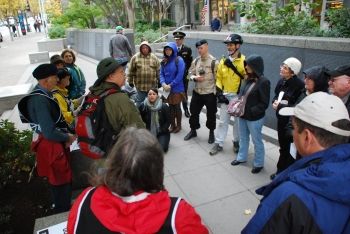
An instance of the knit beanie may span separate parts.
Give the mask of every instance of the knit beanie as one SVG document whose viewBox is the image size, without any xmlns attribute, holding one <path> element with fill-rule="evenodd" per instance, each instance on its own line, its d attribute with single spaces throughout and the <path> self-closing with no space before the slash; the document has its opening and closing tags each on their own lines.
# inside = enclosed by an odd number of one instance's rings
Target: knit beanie
<svg viewBox="0 0 350 234">
<path fill-rule="evenodd" d="M 48 77 L 53 75 L 57 75 L 57 69 L 55 65 L 53 64 L 42 64 L 35 68 L 35 69 L 32 74 L 34 78 L 36 78 L 38 80 L 48 78 Z"/>
<path fill-rule="evenodd" d="M 297 59 L 293 57 L 291 57 L 287 59 L 282 63 L 288 66 L 293 72 L 296 75 L 298 75 L 300 71 L 302 66 L 301 62 Z"/>
</svg>

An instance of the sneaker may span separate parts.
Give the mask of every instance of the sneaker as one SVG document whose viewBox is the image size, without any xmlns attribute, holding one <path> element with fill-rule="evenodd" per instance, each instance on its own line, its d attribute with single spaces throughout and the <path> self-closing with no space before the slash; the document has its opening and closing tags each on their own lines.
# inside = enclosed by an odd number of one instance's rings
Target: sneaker
<svg viewBox="0 0 350 234">
<path fill-rule="evenodd" d="M 215 155 L 219 152 L 223 150 L 223 146 L 222 148 L 219 144 L 215 144 L 213 148 L 211 149 L 209 153 L 211 156 Z"/>
<path fill-rule="evenodd" d="M 237 141 L 233 141 L 233 149 L 234 153 L 238 153 L 239 151 L 239 142 Z"/>
</svg>

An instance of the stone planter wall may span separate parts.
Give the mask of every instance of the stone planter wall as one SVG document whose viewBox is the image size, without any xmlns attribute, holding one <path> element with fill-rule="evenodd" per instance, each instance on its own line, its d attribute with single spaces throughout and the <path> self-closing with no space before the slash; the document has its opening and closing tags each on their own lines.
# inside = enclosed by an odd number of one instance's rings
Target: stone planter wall
<svg viewBox="0 0 350 234">
<path fill-rule="evenodd" d="M 38 47 L 38 51 L 41 52 L 47 51 L 50 52 L 62 51 L 63 49 L 67 47 L 67 45 L 66 38 L 53 39 L 49 39 L 45 38 L 37 42 Z"/>
</svg>

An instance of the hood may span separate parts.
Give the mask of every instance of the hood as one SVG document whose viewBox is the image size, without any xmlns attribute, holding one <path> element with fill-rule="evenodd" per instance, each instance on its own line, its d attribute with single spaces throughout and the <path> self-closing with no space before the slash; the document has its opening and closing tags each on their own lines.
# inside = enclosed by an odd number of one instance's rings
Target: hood
<svg viewBox="0 0 350 234">
<path fill-rule="evenodd" d="M 133 196 L 121 197 L 109 191 L 106 187 L 102 186 L 97 189 L 96 190 L 92 197 L 94 205 L 91 207 L 94 213 L 101 223 L 102 223 L 112 231 L 117 231 L 123 233 L 156 233 L 163 224 L 164 221 L 168 214 L 171 202 L 167 191 L 162 191 L 154 194 L 142 193 Z M 145 220 L 147 221 L 147 225 L 145 224 Z"/>
<path fill-rule="evenodd" d="M 291 166 L 279 175 L 268 185 L 257 190 L 257 193 L 262 194 L 265 196 L 269 194 L 272 190 L 283 182 L 290 181 L 297 184 L 303 188 L 335 202 L 345 204 L 348 206 L 350 205 L 350 175 L 349 171 L 350 165 L 350 144 L 341 144 L 322 151 L 321 151 L 297 161 Z"/>
<path fill-rule="evenodd" d="M 166 58 L 165 54 L 164 50 L 165 52 L 165 48 L 170 47 L 173 51 L 172 55 L 170 56 L 169 60 L 173 60 L 174 59 L 177 57 L 177 53 L 178 53 L 177 47 L 175 42 L 169 42 L 164 46 L 163 53 L 165 58 Z"/>
<path fill-rule="evenodd" d="M 109 89 L 114 88 L 118 90 L 120 90 L 120 87 L 117 85 L 113 83 L 107 82 L 104 82 L 100 83 L 101 84 L 95 86 L 91 86 L 89 89 L 91 93 L 95 95 L 99 95 L 103 93 L 104 92 Z"/>
<path fill-rule="evenodd" d="M 254 54 L 252 55 L 250 55 L 247 59 L 246 57 L 245 63 L 249 65 L 256 74 L 260 77 L 263 75 L 264 71 L 264 65 L 262 57 L 258 55 Z"/>
<path fill-rule="evenodd" d="M 140 46 L 139 50 L 140 48 L 140 52 L 141 54 L 141 49 L 142 45 L 147 45 L 149 48 L 150 52 L 149 53 L 153 52 L 152 51 L 152 49 L 150 45 L 147 41 L 142 41 L 144 42 L 141 42 Z"/>
</svg>

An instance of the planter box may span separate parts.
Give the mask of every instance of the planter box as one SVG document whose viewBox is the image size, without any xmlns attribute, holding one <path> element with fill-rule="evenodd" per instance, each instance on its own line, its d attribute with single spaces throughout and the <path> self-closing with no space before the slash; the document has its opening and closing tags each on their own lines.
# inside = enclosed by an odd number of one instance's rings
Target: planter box
<svg viewBox="0 0 350 234">
<path fill-rule="evenodd" d="M 46 38 L 37 42 L 38 47 L 38 51 L 40 52 L 45 51 L 51 52 L 62 51 L 65 47 L 66 49 L 66 38 L 54 39 L 46 39 Z"/>
</svg>

